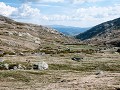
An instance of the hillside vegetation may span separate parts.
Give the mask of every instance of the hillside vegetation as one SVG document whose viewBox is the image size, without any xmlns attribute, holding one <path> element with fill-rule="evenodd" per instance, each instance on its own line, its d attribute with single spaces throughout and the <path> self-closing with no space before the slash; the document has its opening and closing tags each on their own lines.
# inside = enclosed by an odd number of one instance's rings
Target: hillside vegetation
<svg viewBox="0 0 120 90">
<path fill-rule="evenodd" d="M 46 48 L 58 49 L 60 47 L 65 44 L 72 43 L 77 43 L 79 42 L 75 39 L 70 37 L 65 36 L 57 31 L 51 28 L 46 27 L 39 25 L 29 24 L 25 23 L 17 22 L 13 20 L 3 16 L 0 16 L 0 50 L 4 52 L 5 51 L 12 53 L 23 52 L 36 51 L 41 50 L 41 51 L 45 49 Z"/>
<path fill-rule="evenodd" d="M 84 40 L 87 44 L 88 43 L 100 45 L 102 44 L 105 45 L 111 45 L 118 46 L 119 48 L 120 44 L 120 18 L 118 18 L 107 22 L 105 22 L 94 27 L 85 32 L 80 34 L 75 37 L 78 39 Z"/>
</svg>

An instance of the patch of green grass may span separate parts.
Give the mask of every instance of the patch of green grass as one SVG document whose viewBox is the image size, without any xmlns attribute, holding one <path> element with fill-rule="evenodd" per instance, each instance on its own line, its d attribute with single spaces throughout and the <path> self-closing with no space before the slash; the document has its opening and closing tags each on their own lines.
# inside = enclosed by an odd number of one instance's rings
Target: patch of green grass
<svg viewBox="0 0 120 90">
<path fill-rule="evenodd" d="M 65 45 L 71 49 L 76 50 L 83 49 L 87 50 L 85 49 L 95 49 L 97 48 L 89 45 Z"/>
<path fill-rule="evenodd" d="M 11 64 L 12 62 L 10 60 L 7 60 L 3 61 L 3 63 Z"/>
<path fill-rule="evenodd" d="M 99 66 L 100 70 L 109 71 L 120 71 L 120 64 L 119 63 L 117 64 L 112 64 L 110 65 L 106 63 L 101 63 Z"/>
<path fill-rule="evenodd" d="M 44 71 L 27 71 L 27 73 L 37 75 L 47 75 L 48 73 Z"/>
<path fill-rule="evenodd" d="M 30 77 L 23 72 L 19 71 L 4 71 L 0 72 L 0 80 L 6 80 L 10 81 L 12 80 L 9 80 L 9 78 L 13 78 L 12 81 L 20 81 L 25 82 L 30 82 L 31 78 L 30 80 Z"/>
<path fill-rule="evenodd" d="M 97 67 L 95 66 L 86 66 L 88 65 L 84 66 L 80 65 L 81 66 L 76 65 L 78 66 L 75 66 L 67 64 L 50 64 L 49 67 L 50 70 L 69 70 L 82 71 L 88 71 L 93 70 Z"/>
<path fill-rule="evenodd" d="M 100 69 L 98 70 L 109 71 L 120 71 L 120 65 L 118 64 L 114 64 L 108 65 L 107 63 L 99 62 L 87 62 L 89 63 L 79 62 L 82 64 L 78 65 L 80 64 L 76 65 L 68 64 L 50 64 L 49 67 L 50 70 L 69 70 L 82 71 L 90 71 L 97 70 Z"/>
<path fill-rule="evenodd" d="M 49 64 L 49 69 L 52 70 L 71 70 L 72 69 L 70 65 L 64 64 Z"/>
</svg>

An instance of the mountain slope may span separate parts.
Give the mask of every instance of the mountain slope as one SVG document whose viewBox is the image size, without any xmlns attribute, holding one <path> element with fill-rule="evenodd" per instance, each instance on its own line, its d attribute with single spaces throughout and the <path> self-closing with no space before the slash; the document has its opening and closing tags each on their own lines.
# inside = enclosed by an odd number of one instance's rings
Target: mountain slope
<svg viewBox="0 0 120 90">
<path fill-rule="evenodd" d="M 80 34 L 75 37 L 78 39 L 85 40 L 89 43 L 98 44 L 106 44 L 104 45 L 109 44 L 110 44 L 119 46 L 120 40 L 120 18 L 118 18 L 113 20 L 112 20 L 98 25 L 85 32 Z"/>
<path fill-rule="evenodd" d="M 25 23 L 17 22 L 6 17 L 0 15 L 0 51 L 10 51 L 14 52 L 23 51 L 31 51 L 33 50 L 42 49 L 46 47 L 59 47 L 61 45 L 68 43 L 78 43 L 76 42 L 78 41 L 73 38 L 65 36 L 62 34 L 61 34 L 57 31 L 51 28 L 46 27 L 39 25 L 29 24 Z"/>
<path fill-rule="evenodd" d="M 82 33 L 89 29 L 90 28 L 84 28 L 76 27 L 68 26 L 56 25 L 52 25 L 49 27 L 51 27 L 64 34 L 64 35 L 73 36 L 78 35 L 76 34 Z"/>
</svg>

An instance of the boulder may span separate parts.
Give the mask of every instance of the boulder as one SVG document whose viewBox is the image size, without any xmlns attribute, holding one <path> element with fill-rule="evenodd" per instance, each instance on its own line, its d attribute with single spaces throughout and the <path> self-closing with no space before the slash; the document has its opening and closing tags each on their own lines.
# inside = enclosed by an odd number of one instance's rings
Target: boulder
<svg viewBox="0 0 120 90">
<path fill-rule="evenodd" d="M 118 49 L 117 52 L 120 53 L 120 49 Z"/>
<path fill-rule="evenodd" d="M 48 64 L 45 62 L 40 62 L 38 63 L 37 63 L 33 65 L 33 69 L 40 70 L 44 70 L 48 69 Z"/>
<path fill-rule="evenodd" d="M 18 70 L 18 67 L 17 66 L 13 66 L 13 70 Z"/>
<path fill-rule="evenodd" d="M 18 69 L 18 65 L 16 64 L 12 64 L 10 65 L 9 66 L 9 70 L 17 70 Z"/>
<path fill-rule="evenodd" d="M 76 57 L 72 57 L 74 58 L 70 58 L 75 61 L 79 61 L 83 59 L 84 58 Z"/>
<path fill-rule="evenodd" d="M 7 71 L 9 68 L 9 64 L 5 63 L 4 66 L 4 67 Z"/>
</svg>

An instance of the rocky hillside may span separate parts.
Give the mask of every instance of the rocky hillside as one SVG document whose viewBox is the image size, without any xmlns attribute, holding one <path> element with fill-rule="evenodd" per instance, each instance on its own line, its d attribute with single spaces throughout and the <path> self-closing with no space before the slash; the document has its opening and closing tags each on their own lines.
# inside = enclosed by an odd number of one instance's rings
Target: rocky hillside
<svg viewBox="0 0 120 90">
<path fill-rule="evenodd" d="M 4 51 L 16 52 L 21 51 L 30 51 L 40 49 L 51 47 L 59 47 L 61 45 L 69 43 L 78 43 L 76 42 L 78 41 L 73 38 L 67 37 L 62 34 L 58 32 L 53 29 L 39 25 L 29 24 L 25 23 L 17 22 L 13 20 L 3 16 L 0 16 L 0 50 L 1 52 Z"/>
<path fill-rule="evenodd" d="M 120 18 L 119 18 L 112 20 L 98 25 L 83 33 L 76 36 L 77 39 L 85 40 L 87 43 L 100 44 L 107 45 L 108 44 L 118 46 L 120 46 Z"/>
</svg>

